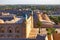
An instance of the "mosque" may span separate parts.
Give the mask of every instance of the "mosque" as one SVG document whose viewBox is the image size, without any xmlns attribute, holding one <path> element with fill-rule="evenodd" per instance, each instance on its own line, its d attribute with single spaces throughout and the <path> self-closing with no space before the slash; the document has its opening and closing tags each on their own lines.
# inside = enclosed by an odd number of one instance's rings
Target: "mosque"
<svg viewBox="0 0 60 40">
<path fill-rule="evenodd" d="M 0 16 L 0 38 L 27 38 L 31 29 L 32 27 L 33 29 L 33 20 L 32 22 L 33 18 L 31 14 L 29 18 L 28 19 L 26 14 L 26 18 L 20 18 L 13 14 L 6 13 L 2 13 Z M 28 31 L 28 29 L 29 29 L 29 30 Z"/>
<path fill-rule="evenodd" d="M 42 12 L 41 13 L 37 12 L 37 18 L 35 19 L 33 15 L 33 12 L 29 16 L 29 17 L 27 17 L 28 15 L 26 15 L 26 18 L 21 18 L 21 17 L 18 17 L 15 15 L 14 14 L 9 14 L 9 13 L 3 13 L 0 15 L 0 38 L 29 38 L 29 36 L 32 36 L 33 37 L 32 35 L 30 35 L 32 29 L 35 27 L 38 20 L 40 20 L 43 24 L 52 25 L 55 23 L 50 20 L 49 17 L 46 14 L 43 14 Z M 38 35 L 35 33 L 36 35 L 33 36 L 35 36 Z M 37 19 L 38 19 L 38 20 Z M 37 20 L 37 21 L 36 20 Z"/>
</svg>

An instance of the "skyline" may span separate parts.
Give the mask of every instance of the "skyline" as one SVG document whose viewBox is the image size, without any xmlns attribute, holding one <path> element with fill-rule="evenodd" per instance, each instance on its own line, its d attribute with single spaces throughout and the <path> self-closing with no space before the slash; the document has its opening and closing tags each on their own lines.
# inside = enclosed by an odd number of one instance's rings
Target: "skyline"
<svg viewBox="0 0 60 40">
<path fill-rule="evenodd" d="M 9 5 L 18 4 L 36 4 L 43 5 L 41 4 L 50 5 L 59 5 L 60 4 L 60 0 L 54 1 L 56 0 L 11 0 L 13 1 L 9 0 L 0 0 L 0 5 L 7 5 L 11 4 Z"/>
</svg>

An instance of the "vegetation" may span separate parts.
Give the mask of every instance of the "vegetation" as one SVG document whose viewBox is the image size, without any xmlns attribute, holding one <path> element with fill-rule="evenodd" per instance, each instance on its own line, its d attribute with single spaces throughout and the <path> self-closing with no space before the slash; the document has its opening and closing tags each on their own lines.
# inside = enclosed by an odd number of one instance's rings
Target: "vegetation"
<svg viewBox="0 0 60 40">
<path fill-rule="evenodd" d="M 42 10 L 47 10 L 45 11 L 51 10 L 55 11 L 60 8 L 57 8 L 60 6 L 55 6 L 49 5 L 51 6 L 47 5 L 49 6 L 45 5 L 2 5 L 4 6 L 0 6 L 0 10 L 9 9 L 13 9 L 17 8 L 15 9 L 19 8 L 23 9 L 21 8 L 31 8 L 33 10 L 37 9 Z"/>
<path fill-rule="evenodd" d="M 40 29 L 42 25 L 42 22 L 38 21 L 37 25 L 39 28 L 39 32 L 40 34 Z"/>
<path fill-rule="evenodd" d="M 48 35 L 52 34 L 56 32 L 56 29 L 54 28 L 46 28 L 46 30 Z"/>
<path fill-rule="evenodd" d="M 50 19 L 56 23 L 56 24 L 60 23 L 60 16 L 50 16 Z"/>
<path fill-rule="evenodd" d="M 56 31 L 56 29 L 54 28 L 46 28 L 48 40 L 52 40 L 51 37 Z"/>
<path fill-rule="evenodd" d="M 60 16 L 58 16 L 58 19 L 60 23 Z"/>
</svg>

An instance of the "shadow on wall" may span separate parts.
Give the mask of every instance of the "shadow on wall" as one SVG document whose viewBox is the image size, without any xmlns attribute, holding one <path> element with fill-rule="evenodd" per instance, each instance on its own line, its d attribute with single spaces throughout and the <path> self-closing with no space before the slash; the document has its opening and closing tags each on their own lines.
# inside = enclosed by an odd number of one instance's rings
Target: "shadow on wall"
<svg viewBox="0 0 60 40">
<path fill-rule="evenodd" d="M 46 35 L 43 36 L 38 34 L 36 38 L 36 40 L 45 40 Z"/>
<path fill-rule="evenodd" d="M 0 40 L 35 40 L 37 39 L 32 39 L 20 38 L 0 38 Z"/>
</svg>

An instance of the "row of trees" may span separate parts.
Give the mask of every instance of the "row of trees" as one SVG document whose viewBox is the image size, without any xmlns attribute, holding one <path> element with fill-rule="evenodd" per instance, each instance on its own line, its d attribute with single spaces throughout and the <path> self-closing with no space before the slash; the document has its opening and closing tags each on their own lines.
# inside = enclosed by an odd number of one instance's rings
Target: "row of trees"
<svg viewBox="0 0 60 40">
<path fill-rule="evenodd" d="M 54 38 L 53 34 L 54 35 L 56 32 L 57 34 L 56 28 L 46 28 L 48 40 L 51 40 L 52 39 L 51 36 Z M 42 22 L 38 21 L 37 26 L 38 24 L 39 30 L 39 35 L 40 33 L 41 28 L 42 26 Z"/>
<path fill-rule="evenodd" d="M 46 34 L 50 34 L 56 32 L 56 29 L 54 28 L 46 28 L 46 30 L 48 33 Z M 42 22 L 40 20 L 39 22 L 38 20 L 37 25 L 39 29 L 39 34 L 40 32 L 40 30 L 42 26 Z"/>
<path fill-rule="evenodd" d="M 26 8 L 31 8 L 33 10 L 37 9 L 42 10 L 57 10 L 59 8 L 55 6 L 51 6 L 39 5 L 7 5 L 5 6 L 0 6 L 0 9 L 10 9 L 21 8 L 21 9 Z"/>
<path fill-rule="evenodd" d="M 56 24 L 60 23 L 60 16 L 50 16 L 50 18 L 54 23 L 55 21 L 55 25 Z"/>
<path fill-rule="evenodd" d="M 56 32 L 57 34 L 56 28 L 46 28 L 47 34 L 48 39 L 51 40 L 51 35 L 54 39 L 54 36 L 53 36 Z M 42 26 L 42 22 L 40 20 L 39 22 L 38 20 L 37 25 L 39 27 L 39 31 L 38 31 L 40 35 L 40 31 Z"/>
</svg>

